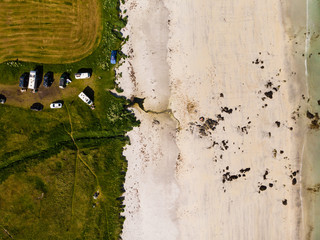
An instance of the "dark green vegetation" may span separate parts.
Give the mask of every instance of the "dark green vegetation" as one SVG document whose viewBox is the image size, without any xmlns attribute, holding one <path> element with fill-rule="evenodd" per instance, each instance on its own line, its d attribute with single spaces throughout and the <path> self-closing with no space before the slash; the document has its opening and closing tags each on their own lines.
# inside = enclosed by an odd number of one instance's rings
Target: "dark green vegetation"
<svg viewBox="0 0 320 240">
<path fill-rule="evenodd" d="M 18 78 L 21 73 L 34 69 L 39 63 L 12 62 L 0 64 L 0 93 L 10 93 L 5 104 L 0 107 L 0 239 L 63 239 L 118 239 L 124 219 L 119 215 L 123 208 L 122 201 L 123 185 L 127 164 L 122 154 L 123 147 L 128 141 L 124 134 L 138 124 L 131 112 L 126 110 L 127 100 L 113 95 L 107 90 L 114 87 L 114 74 L 109 62 L 111 50 L 119 49 L 123 40 L 117 32 L 125 25 L 125 21 L 119 18 L 118 8 L 120 3 L 116 0 L 100 0 L 102 8 L 102 38 L 98 47 L 91 55 L 76 63 L 62 65 L 43 65 L 43 71 L 53 71 L 55 75 L 55 83 L 48 89 L 40 88 L 38 93 L 18 93 Z M 58 79 L 63 71 L 67 71 L 73 74 L 80 68 L 92 68 L 93 78 L 86 80 L 75 80 L 64 90 L 58 88 Z M 76 96 L 88 85 L 93 89 L 96 109 L 92 110 Z M 40 112 L 32 112 L 29 108 L 35 100 L 44 103 L 44 110 Z M 64 100 L 63 109 L 49 109 L 49 103 L 53 100 Z M 98 189 L 100 194 L 97 200 L 93 199 L 93 195 Z"/>
</svg>

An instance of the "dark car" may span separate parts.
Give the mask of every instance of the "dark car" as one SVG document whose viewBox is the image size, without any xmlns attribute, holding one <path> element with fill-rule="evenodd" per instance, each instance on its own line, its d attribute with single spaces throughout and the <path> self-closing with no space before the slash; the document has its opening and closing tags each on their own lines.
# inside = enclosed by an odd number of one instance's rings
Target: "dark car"
<svg viewBox="0 0 320 240">
<path fill-rule="evenodd" d="M 70 82 L 71 84 L 70 74 L 66 72 L 64 72 L 61 76 L 60 78 L 59 85 L 60 88 L 65 88 L 67 84 L 68 85 Z"/>
<path fill-rule="evenodd" d="M 30 108 L 31 110 L 36 111 L 41 111 L 43 109 L 43 105 L 40 103 L 34 103 Z"/>
<path fill-rule="evenodd" d="M 53 79 L 53 72 L 47 72 L 44 77 L 43 84 L 44 87 L 50 87 L 52 85 Z"/>
<path fill-rule="evenodd" d="M 0 94 L 0 104 L 4 104 L 6 101 L 6 97 L 4 95 Z"/>
<path fill-rule="evenodd" d="M 30 73 L 26 72 L 22 74 L 19 79 L 19 87 L 23 89 L 27 88 L 28 86 L 29 74 Z"/>
<path fill-rule="evenodd" d="M 111 61 L 110 59 L 111 64 L 116 64 L 117 52 L 118 51 L 114 50 L 111 52 Z"/>
</svg>

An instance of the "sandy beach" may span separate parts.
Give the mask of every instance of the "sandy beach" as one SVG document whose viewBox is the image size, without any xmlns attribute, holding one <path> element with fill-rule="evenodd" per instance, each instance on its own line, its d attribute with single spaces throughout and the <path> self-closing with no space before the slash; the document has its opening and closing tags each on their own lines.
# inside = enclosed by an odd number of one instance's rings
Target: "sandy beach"
<svg viewBox="0 0 320 240">
<path fill-rule="evenodd" d="M 128 134 L 131 142 L 124 151 L 128 164 L 125 186 L 125 220 L 122 238 L 130 240 L 140 239 L 244 239 L 304 239 L 306 233 L 301 203 L 301 166 L 304 137 L 304 110 L 307 103 L 307 94 L 304 72 L 304 56 L 303 14 L 291 21 L 298 8 L 302 12 L 306 9 L 303 3 L 292 8 L 289 1 L 220 0 L 216 1 L 203 0 L 199 1 L 182 0 L 142 1 L 129 0 L 120 7 L 128 17 L 128 24 L 123 31 L 124 36 L 130 35 L 122 50 L 129 56 L 117 70 L 119 86 L 124 90 L 123 95 L 129 98 L 144 98 L 144 108 L 154 112 L 144 112 L 136 105 L 133 109 L 142 125 Z"/>
</svg>

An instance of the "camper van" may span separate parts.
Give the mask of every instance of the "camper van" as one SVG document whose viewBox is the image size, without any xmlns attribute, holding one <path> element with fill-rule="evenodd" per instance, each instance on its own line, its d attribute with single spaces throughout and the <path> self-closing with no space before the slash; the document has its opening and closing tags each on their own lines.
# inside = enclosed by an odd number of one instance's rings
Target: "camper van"
<svg viewBox="0 0 320 240">
<path fill-rule="evenodd" d="M 37 84 L 36 71 L 30 71 L 29 78 L 28 88 L 34 91 L 34 93 L 37 87 Z"/>
<path fill-rule="evenodd" d="M 91 109 L 94 109 L 95 107 L 92 100 L 84 93 L 82 92 L 78 95 L 81 100 L 90 106 Z"/>
<path fill-rule="evenodd" d="M 91 74 L 89 72 L 86 72 L 82 73 L 76 73 L 75 75 L 75 79 L 86 79 L 91 77 Z"/>
</svg>

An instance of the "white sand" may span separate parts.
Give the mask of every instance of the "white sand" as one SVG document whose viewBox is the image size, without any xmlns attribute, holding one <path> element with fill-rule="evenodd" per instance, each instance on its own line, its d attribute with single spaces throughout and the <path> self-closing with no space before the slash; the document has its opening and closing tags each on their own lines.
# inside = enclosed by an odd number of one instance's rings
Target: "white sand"
<svg viewBox="0 0 320 240">
<path fill-rule="evenodd" d="M 306 103 L 301 97 L 303 72 L 295 66 L 301 62 L 293 62 L 293 44 L 300 39 L 291 37 L 294 31 L 284 27 L 282 11 L 287 1 L 282 6 L 278 0 L 263 1 L 247 0 L 236 1 L 230 0 L 200 0 L 140 1 L 128 0 L 124 6 L 129 17 L 129 23 L 124 33 L 131 36 L 124 49 L 131 57 L 117 70 L 123 74 L 118 83 L 124 90 L 124 96 L 145 98 L 145 108 L 160 111 L 170 107 L 180 124 L 165 114 L 158 115 L 134 110 L 143 124 L 129 133 L 132 145 L 128 146 L 124 153 L 128 160 L 128 169 L 125 186 L 125 221 L 122 239 L 245 239 L 300 239 L 303 234 L 301 224 L 300 173 L 296 174 L 297 184 L 292 186 L 293 171 L 300 170 L 303 131 L 292 117 L 302 113 L 298 108 Z M 201 117 L 217 120 L 217 113 L 224 117 L 215 130 L 206 129 L 200 134 Z M 251 168 L 243 177 L 222 183 L 223 174 L 229 171 L 231 175 L 238 175 L 243 168 Z M 268 91 L 273 91 L 273 98 L 269 99 L 263 94 Z M 230 114 L 220 111 L 223 106 L 233 110 Z M 260 185 L 268 186 L 266 190 L 259 192 Z M 270 79 L 272 87 L 265 86 Z M 280 128 L 276 126 L 275 121 L 280 121 Z M 252 64 L 257 58 L 260 63 Z M 281 202 L 287 200 L 286 206 Z M 263 176 L 267 170 L 269 175 Z"/>
</svg>

